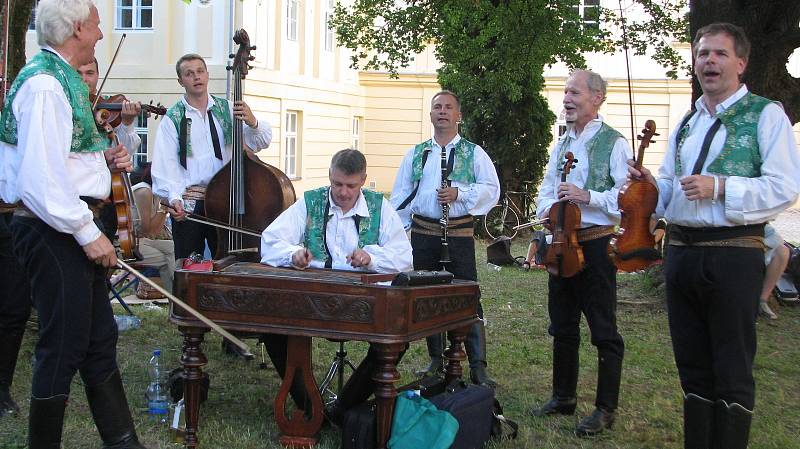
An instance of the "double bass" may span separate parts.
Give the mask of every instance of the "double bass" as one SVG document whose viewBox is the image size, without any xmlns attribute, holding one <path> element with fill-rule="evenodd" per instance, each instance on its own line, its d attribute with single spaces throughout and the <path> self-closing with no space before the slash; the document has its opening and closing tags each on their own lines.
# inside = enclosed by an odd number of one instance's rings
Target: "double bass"
<svg viewBox="0 0 800 449">
<path fill-rule="evenodd" d="M 618 269 L 627 272 L 638 271 L 651 265 L 661 258 L 660 254 L 655 248 L 655 239 L 650 226 L 651 217 L 655 210 L 658 202 L 658 190 L 652 183 L 643 180 L 631 179 L 618 192 L 618 205 L 622 216 L 619 233 L 612 240 L 610 244 L 610 255 Z M 655 121 L 647 120 L 641 134 L 637 138 L 640 142 L 635 160 L 634 169 L 641 170 L 645 150 L 652 141 L 652 137 L 657 135 Z"/>
<path fill-rule="evenodd" d="M 550 274 L 564 278 L 570 278 L 582 271 L 584 264 L 584 255 L 577 238 L 577 230 L 581 223 L 581 211 L 579 206 L 570 201 L 562 200 L 550 208 L 548 220 L 552 234 L 552 242 L 548 248 L 545 260 L 545 264 Z M 561 182 L 566 182 L 566 178 L 572 167 L 577 162 L 572 152 L 568 152 L 564 155 L 566 160 L 562 169 Z"/>
<path fill-rule="evenodd" d="M 232 137 L 232 158 L 210 181 L 205 192 L 205 208 L 207 217 L 218 222 L 226 223 L 229 227 L 248 230 L 258 234 L 284 210 L 295 202 L 294 188 L 285 174 L 278 169 L 262 161 L 250 151 L 246 151 L 243 139 L 243 121 L 235 116 Z M 234 62 L 226 68 L 233 72 L 233 102 L 241 101 L 243 93 L 242 83 L 250 68 L 248 63 L 254 59 L 249 53 L 257 47 L 250 45 L 249 36 L 243 28 L 235 33 L 233 40 L 239 46 L 235 55 L 230 55 Z M 260 248 L 260 238 L 228 229 L 218 228 L 218 236 L 216 252 L 217 257 L 231 253 Z"/>
</svg>

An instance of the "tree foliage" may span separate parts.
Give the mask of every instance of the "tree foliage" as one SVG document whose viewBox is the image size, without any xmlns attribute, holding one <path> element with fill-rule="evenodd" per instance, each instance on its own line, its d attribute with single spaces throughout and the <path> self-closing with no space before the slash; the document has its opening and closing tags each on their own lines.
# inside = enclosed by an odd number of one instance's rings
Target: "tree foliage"
<svg viewBox="0 0 800 449">
<path fill-rule="evenodd" d="M 11 0 L 11 10 L 12 14 L 9 21 L 9 30 L 8 54 L 0 55 L 0 66 L 6 65 L 9 80 L 13 80 L 16 75 L 25 63 L 25 38 L 30 18 L 34 5 L 34 0 Z M 0 23 L 5 23 L 6 9 L 6 1 L 0 2 Z M 4 35 L 1 39 L 5 39 Z"/>
<path fill-rule="evenodd" d="M 430 42 L 434 42 L 436 55 L 442 65 L 438 72 L 438 79 L 443 88 L 452 90 L 461 96 L 463 117 L 462 134 L 484 147 L 497 164 L 503 181 L 515 187 L 523 180 L 540 180 L 548 155 L 548 147 L 552 139 L 551 130 L 555 117 L 541 93 L 544 87 L 543 68 L 560 60 L 572 68 L 585 66 L 583 52 L 610 50 L 608 33 L 600 29 L 584 28 L 575 8 L 578 0 L 409 0 L 403 3 L 392 0 L 355 0 L 351 7 L 338 4 L 330 25 L 336 30 L 340 44 L 353 50 L 352 65 L 357 68 L 386 71 L 393 76 Z"/>
</svg>

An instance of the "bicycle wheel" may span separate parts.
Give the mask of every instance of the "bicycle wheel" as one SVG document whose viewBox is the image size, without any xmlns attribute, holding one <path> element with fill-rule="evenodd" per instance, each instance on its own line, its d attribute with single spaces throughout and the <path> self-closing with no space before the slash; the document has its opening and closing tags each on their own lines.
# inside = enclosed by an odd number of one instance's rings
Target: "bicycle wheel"
<svg viewBox="0 0 800 449">
<path fill-rule="evenodd" d="M 495 239 L 501 236 L 506 236 L 513 239 L 517 233 L 513 228 L 520 224 L 518 213 L 511 208 L 498 204 L 491 209 L 486 215 L 484 219 L 484 227 L 487 234 L 491 239 Z"/>
</svg>

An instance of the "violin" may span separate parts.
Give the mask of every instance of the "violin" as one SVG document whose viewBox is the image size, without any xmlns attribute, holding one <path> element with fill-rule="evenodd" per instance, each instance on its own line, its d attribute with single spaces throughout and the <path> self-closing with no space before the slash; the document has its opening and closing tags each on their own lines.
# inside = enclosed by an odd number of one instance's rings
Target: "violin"
<svg viewBox="0 0 800 449">
<path fill-rule="evenodd" d="M 545 258 L 545 264 L 550 274 L 564 278 L 569 278 L 574 276 L 582 270 L 584 265 L 584 257 L 582 249 L 578 242 L 577 231 L 581 223 L 581 212 L 579 206 L 570 201 L 562 200 L 550 209 L 548 219 L 553 237 Z M 573 165 L 578 162 L 572 152 L 566 152 L 565 161 L 562 171 L 561 182 L 564 183 Z"/>
<path fill-rule="evenodd" d="M 658 190 L 652 183 L 642 180 L 630 179 L 621 189 L 618 195 L 618 204 L 622 217 L 619 231 L 610 244 L 610 255 L 618 269 L 627 272 L 641 270 L 651 265 L 661 258 L 660 254 L 655 248 L 655 238 L 651 230 L 650 221 L 658 202 Z M 641 134 L 636 138 L 640 141 L 634 167 L 639 171 L 642 166 L 644 152 L 651 142 L 653 136 L 657 136 L 655 121 L 647 120 Z"/>
<path fill-rule="evenodd" d="M 117 235 L 122 256 L 125 260 L 142 260 L 138 252 L 138 240 L 134 230 L 134 221 L 131 207 L 133 203 L 133 197 L 131 185 L 126 170 L 115 167 L 111 169 L 111 198 L 117 218 Z M 113 146 L 119 145 L 118 140 L 113 127 L 107 118 L 109 114 L 107 110 L 102 109 L 95 112 L 95 121 L 99 130 L 104 132 Z"/>
<path fill-rule="evenodd" d="M 100 97 L 99 101 L 94 95 L 90 95 L 90 100 L 92 103 L 95 114 L 99 111 L 104 111 L 104 120 L 108 122 L 113 129 L 121 124 L 122 118 L 122 110 L 123 104 L 130 100 L 122 94 L 117 94 L 107 97 Z M 142 111 L 160 116 L 166 115 L 167 109 L 160 104 L 155 105 L 151 104 L 141 104 Z"/>
</svg>

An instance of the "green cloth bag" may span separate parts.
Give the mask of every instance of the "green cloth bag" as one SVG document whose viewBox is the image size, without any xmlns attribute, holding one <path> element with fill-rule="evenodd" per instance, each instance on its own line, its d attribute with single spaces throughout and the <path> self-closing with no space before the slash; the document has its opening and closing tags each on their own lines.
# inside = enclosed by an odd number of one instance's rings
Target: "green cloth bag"
<svg viewBox="0 0 800 449">
<path fill-rule="evenodd" d="M 388 442 L 388 449 L 446 449 L 450 447 L 454 440 L 459 427 L 458 421 L 449 412 L 440 410 L 428 400 L 418 396 L 408 397 L 401 395 L 396 399 L 390 440 Z"/>
</svg>

